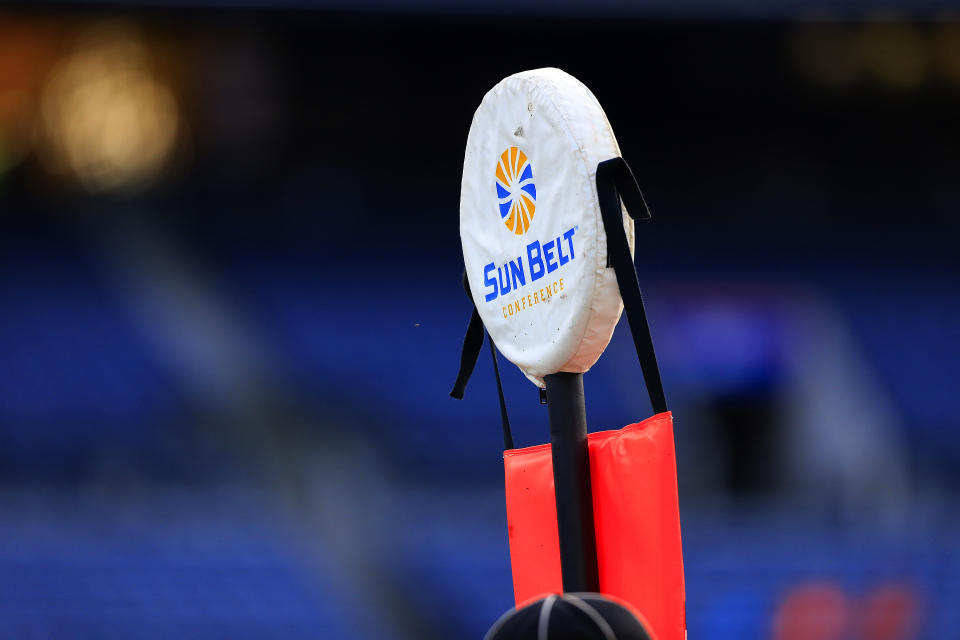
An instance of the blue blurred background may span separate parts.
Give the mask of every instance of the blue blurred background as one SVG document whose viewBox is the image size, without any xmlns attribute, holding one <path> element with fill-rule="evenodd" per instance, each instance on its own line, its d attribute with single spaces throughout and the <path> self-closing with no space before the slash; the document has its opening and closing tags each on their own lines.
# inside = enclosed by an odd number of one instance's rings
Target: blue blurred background
<svg viewBox="0 0 960 640">
<path fill-rule="evenodd" d="M 555 65 L 585 81 L 604 106 L 655 216 L 638 229 L 637 265 L 676 423 L 690 637 L 867 640 L 954 638 L 960 634 L 960 389 L 957 384 L 960 355 L 960 16 L 921 2 L 832 4 L 812 14 L 790 3 L 508 3 L 370 2 L 360 3 L 170 2 L 22 5 L 0 11 L 0 638 L 478 638 L 513 601 L 504 509 L 499 415 L 489 359 L 482 358 L 463 402 L 448 398 L 470 309 L 460 286 L 458 211 L 461 156 L 473 112 L 485 92 L 506 74 Z M 613 429 L 650 415 L 628 330 L 621 322 L 605 355 L 585 378 L 589 427 Z M 503 373 L 518 446 L 547 441 L 547 418 L 534 387 L 509 364 Z"/>
</svg>

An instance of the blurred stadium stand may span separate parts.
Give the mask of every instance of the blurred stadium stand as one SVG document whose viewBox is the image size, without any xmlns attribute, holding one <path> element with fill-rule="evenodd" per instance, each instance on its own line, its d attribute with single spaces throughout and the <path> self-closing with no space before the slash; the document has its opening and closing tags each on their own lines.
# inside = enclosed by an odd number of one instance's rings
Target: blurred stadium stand
<svg viewBox="0 0 960 640">
<path fill-rule="evenodd" d="M 391 4 L 285 3 L 296 10 L 256 11 L 257 3 L 67 3 L 0 14 L 0 638 L 170 637 L 477 638 L 513 602 L 502 495 L 501 440 L 490 363 L 483 358 L 462 403 L 447 398 L 468 316 L 457 231 L 460 166 L 469 120 L 484 92 L 503 76 L 524 68 L 554 64 L 583 79 L 603 103 L 653 208 L 654 221 L 640 228 L 637 261 L 677 426 L 690 636 L 724 638 L 945 638 L 960 629 L 960 524 L 953 508 L 960 488 L 958 234 L 960 155 L 960 29 L 930 3 L 899 3 L 900 17 L 876 16 L 873 3 L 828 4 L 845 22 L 805 20 L 794 3 L 655 3 L 631 10 L 621 3 L 565 3 L 559 19 L 542 3 L 490 5 Z M 606 354 L 586 378 L 590 428 L 616 428 L 648 414 L 629 337 L 620 326 Z M 547 420 L 534 388 L 509 364 L 502 373 L 519 446 L 545 441 Z M 836 606 L 840 636 L 789 633 L 809 594 Z M 872 622 L 870 602 L 902 596 L 901 618 Z M 921 53 L 919 67 L 894 66 L 874 49 L 886 50 Z M 112 91 L 83 93 L 84 79 L 102 74 Z M 853 56 L 820 59 L 810 49 Z M 597 20 L 569 20 L 590 10 Z"/>
</svg>

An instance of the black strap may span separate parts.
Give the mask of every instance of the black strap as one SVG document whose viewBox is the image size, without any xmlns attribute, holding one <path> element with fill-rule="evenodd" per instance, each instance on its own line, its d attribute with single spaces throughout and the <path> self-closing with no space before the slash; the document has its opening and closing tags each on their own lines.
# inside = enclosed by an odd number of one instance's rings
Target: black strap
<svg viewBox="0 0 960 640">
<path fill-rule="evenodd" d="M 473 371 L 481 351 L 485 332 L 482 321 L 477 310 L 474 306 L 463 343 L 458 374 L 454 386 L 449 395 L 454 398 L 459 399 L 463 398 L 465 387 Z"/>
<path fill-rule="evenodd" d="M 474 305 L 462 348 L 458 375 L 450 396 L 457 399 L 463 399 L 465 387 L 471 376 L 479 356 L 486 332 L 476 306 Z M 501 416 L 505 451 L 514 448 L 512 434 L 508 417 L 499 369 L 495 345 L 487 333 L 490 348 L 497 387 Z M 463 274 L 463 285 L 469 299 L 473 301 L 466 273 Z"/>
<path fill-rule="evenodd" d="M 654 414 L 668 411 L 653 344 L 636 272 L 623 223 L 621 208 L 621 199 L 632 220 L 650 218 L 650 213 L 636 180 L 628 164 L 620 156 L 598 163 L 596 179 L 600 209 L 607 237 L 608 263 L 613 266 Z"/>
<path fill-rule="evenodd" d="M 504 451 L 509 450 L 514 448 L 512 434 L 508 417 L 498 364 L 497 353 L 496 348 L 488 333 L 487 336 L 490 348 L 498 393 L 501 415 L 504 444 Z"/>
</svg>

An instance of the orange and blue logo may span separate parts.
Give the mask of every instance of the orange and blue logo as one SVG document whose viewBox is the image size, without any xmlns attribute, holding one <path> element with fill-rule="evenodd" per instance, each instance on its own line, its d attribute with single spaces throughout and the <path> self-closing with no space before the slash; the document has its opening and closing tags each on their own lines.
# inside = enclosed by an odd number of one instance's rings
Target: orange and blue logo
<svg viewBox="0 0 960 640">
<path fill-rule="evenodd" d="M 540 238 L 526 242 L 524 253 L 501 264 L 490 262 L 483 266 L 484 301 L 490 302 L 511 292 L 518 292 L 529 284 L 538 288 L 527 289 L 526 295 L 520 295 L 501 307 L 505 319 L 528 308 L 550 300 L 564 290 L 564 280 L 560 273 L 549 282 L 538 282 L 576 259 L 574 239 L 579 227 L 574 225 L 565 231 L 547 240 Z M 510 147 L 500 155 L 495 171 L 496 177 L 495 183 L 500 216 L 509 231 L 519 236 L 529 231 L 536 208 L 537 193 L 531 164 L 525 153 L 517 147 Z M 541 229 L 541 237 L 546 229 Z"/>
<path fill-rule="evenodd" d="M 532 167 L 526 155 L 517 147 L 510 147 L 502 153 L 497 164 L 495 182 L 501 219 L 509 230 L 520 236 L 529 229 L 536 209 L 536 189 L 533 179 Z"/>
</svg>

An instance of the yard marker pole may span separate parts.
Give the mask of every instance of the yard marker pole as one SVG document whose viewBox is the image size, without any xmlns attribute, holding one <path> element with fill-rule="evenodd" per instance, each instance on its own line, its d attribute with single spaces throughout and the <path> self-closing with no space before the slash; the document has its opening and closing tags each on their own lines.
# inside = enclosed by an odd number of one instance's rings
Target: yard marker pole
<svg viewBox="0 0 960 640">
<path fill-rule="evenodd" d="M 599 592 L 599 587 L 588 447 L 583 374 L 562 372 L 544 376 L 550 426 L 559 542 L 563 588 L 565 592 Z"/>
</svg>

